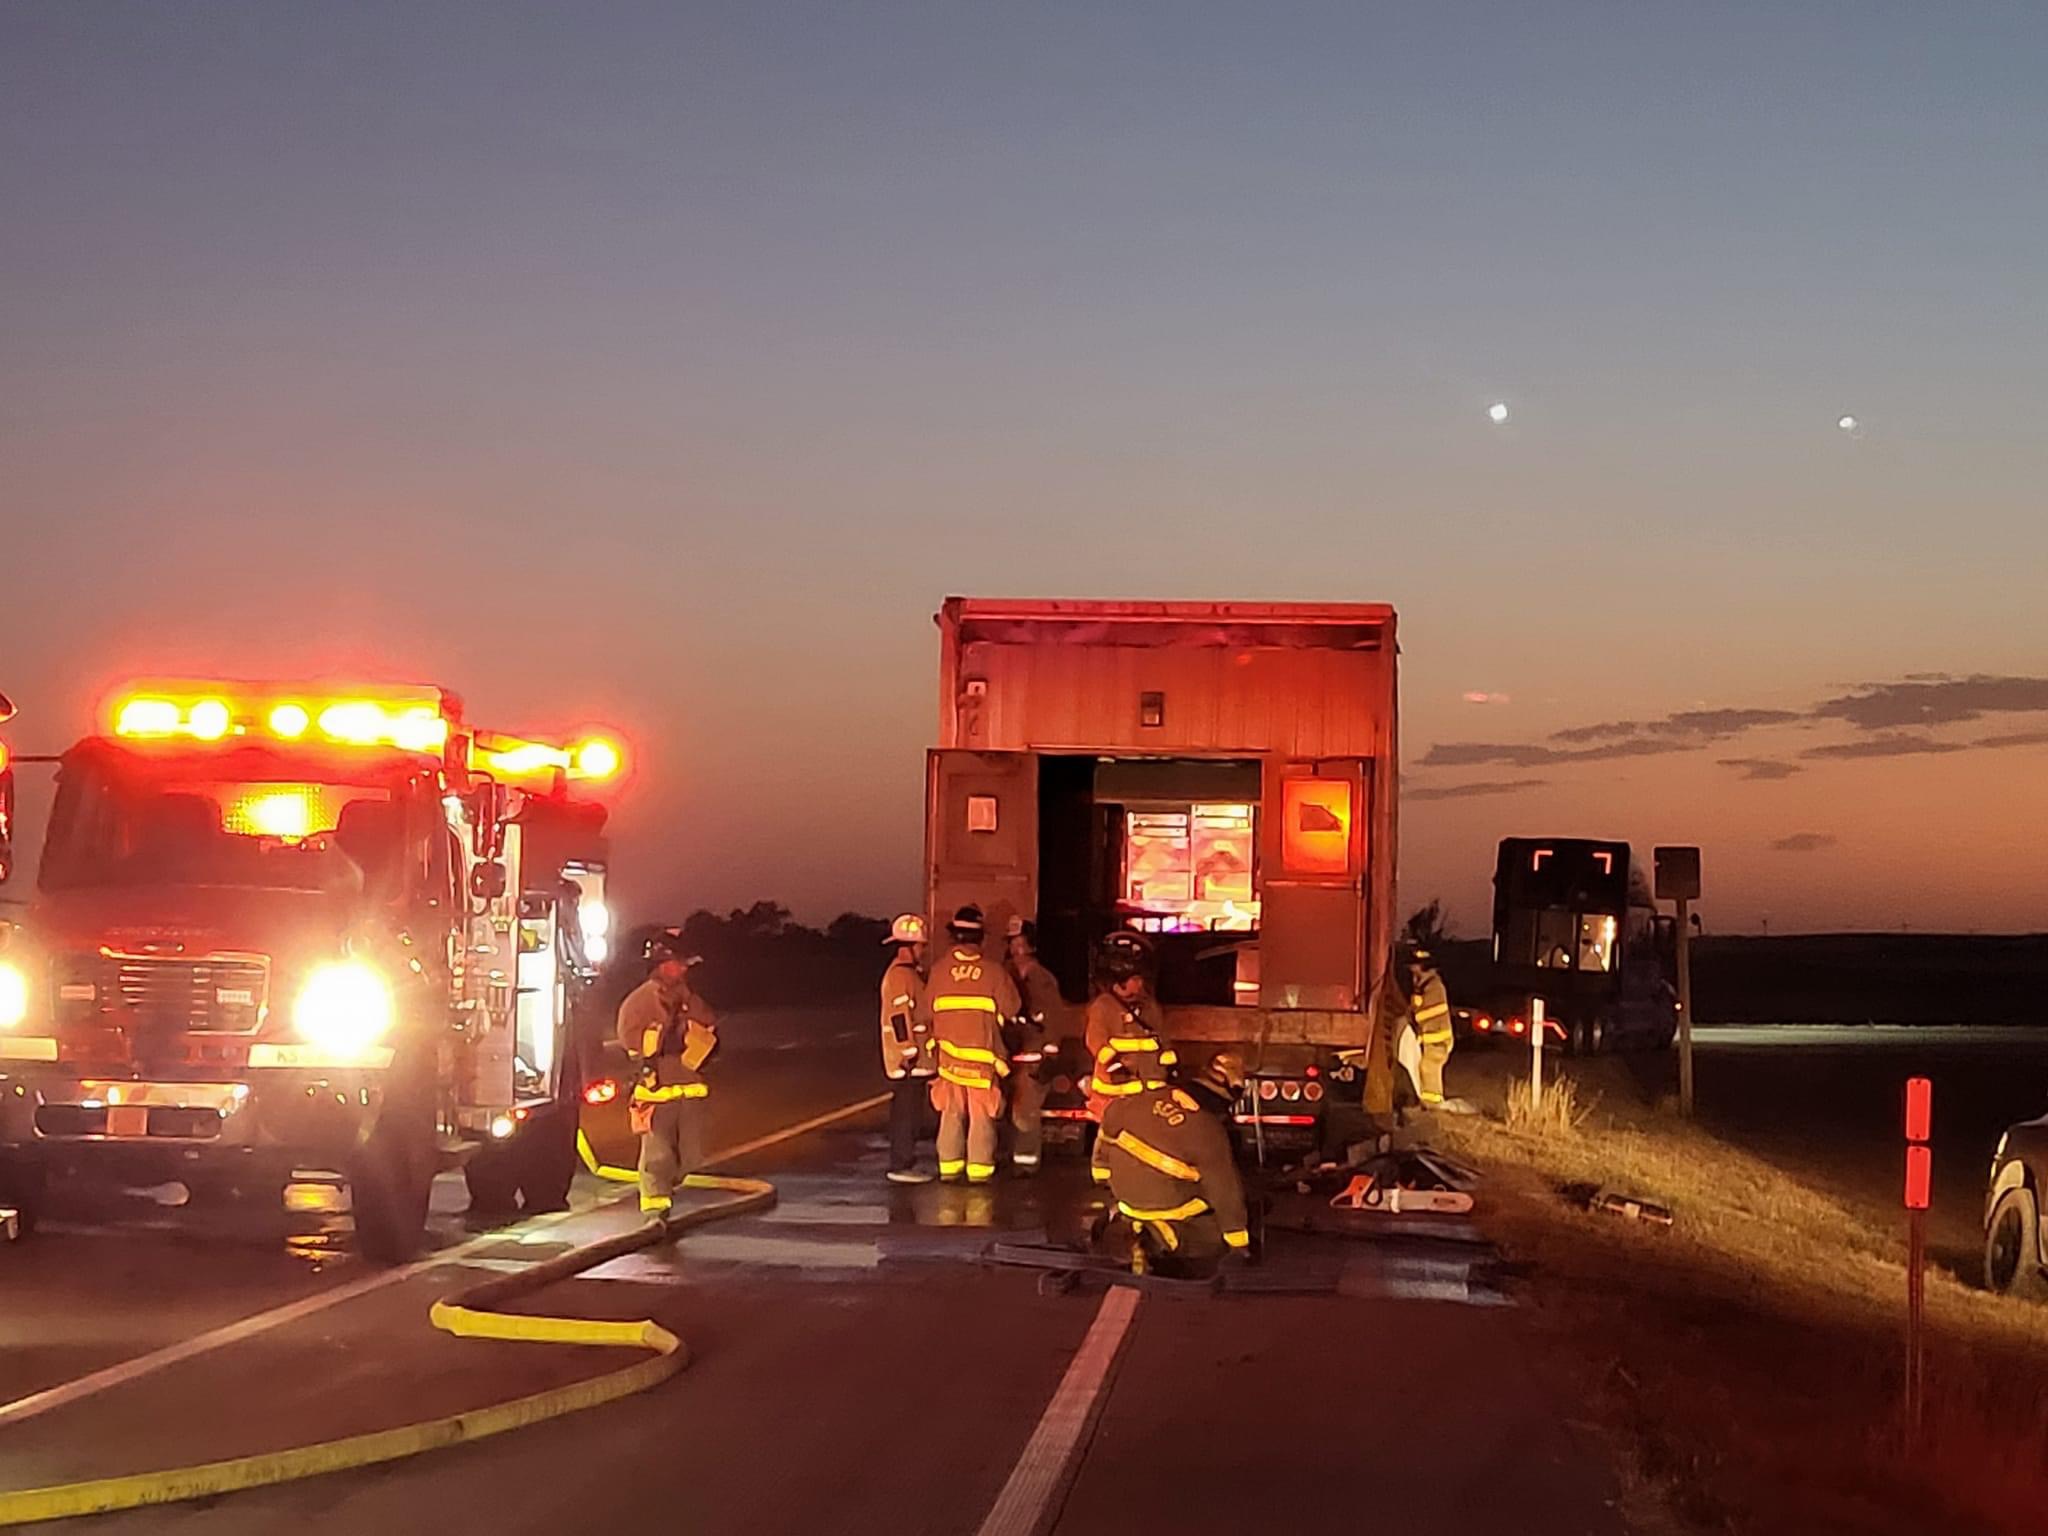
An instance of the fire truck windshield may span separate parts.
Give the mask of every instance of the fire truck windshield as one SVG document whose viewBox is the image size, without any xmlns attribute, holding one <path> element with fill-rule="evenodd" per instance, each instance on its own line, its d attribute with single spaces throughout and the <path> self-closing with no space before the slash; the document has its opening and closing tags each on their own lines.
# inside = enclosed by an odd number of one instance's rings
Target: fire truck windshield
<svg viewBox="0 0 2048 1536">
<path fill-rule="evenodd" d="M 45 889 L 193 885 L 346 893 L 373 891 L 396 877 L 402 850 L 402 807 L 391 784 L 344 784 L 300 779 L 219 777 L 220 763 L 174 759 L 140 765 L 117 765 L 104 760 L 67 765 L 53 806 L 40 876 Z"/>
</svg>

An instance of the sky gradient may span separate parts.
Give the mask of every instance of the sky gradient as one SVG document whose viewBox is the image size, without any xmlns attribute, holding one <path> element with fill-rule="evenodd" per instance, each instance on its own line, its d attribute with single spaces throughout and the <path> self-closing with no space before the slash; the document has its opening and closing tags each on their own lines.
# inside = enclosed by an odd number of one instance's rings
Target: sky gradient
<svg viewBox="0 0 2048 1536">
<path fill-rule="evenodd" d="M 1701 842 L 1711 928 L 2048 928 L 2048 386 L 2047 13 L 2035 6 L 1261 5 L 108 4 L 69 0 L 0 8 L 0 683 L 23 708 L 17 751 L 76 735 L 102 688 L 124 672 L 358 672 L 447 682 L 501 727 L 616 723 L 639 749 L 616 861 L 636 918 L 778 895 L 810 918 L 916 902 L 922 753 L 935 727 L 933 610 L 946 593 L 1386 600 L 1402 611 L 1405 901 L 1444 895 L 1465 932 L 1484 929 L 1492 842 L 1514 832 Z M 1872 691 L 1941 677 L 1936 696 Z"/>
</svg>

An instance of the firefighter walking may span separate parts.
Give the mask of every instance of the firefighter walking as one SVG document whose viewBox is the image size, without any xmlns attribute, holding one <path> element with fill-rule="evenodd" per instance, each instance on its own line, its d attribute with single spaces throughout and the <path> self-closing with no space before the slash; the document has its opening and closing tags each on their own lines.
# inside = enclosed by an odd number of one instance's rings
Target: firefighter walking
<svg viewBox="0 0 2048 1536">
<path fill-rule="evenodd" d="M 1099 1126 L 1110 1103 L 1165 1085 L 1177 1058 L 1163 1038 L 1164 1014 L 1149 989 L 1149 949 L 1137 935 L 1118 932 L 1105 940 L 1097 960 L 1097 990 L 1084 1017 L 1084 1043 L 1092 1066 L 1087 1090 L 1089 1107 Z M 1090 1175 L 1099 1185 L 1110 1181 L 1109 1169 L 1102 1157 L 1102 1137 L 1098 1134 Z"/>
<path fill-rule="evenodd" d="M 621 1002 L 617 1018 L 617 1038 L 640 1068 L 630 1103 L 630 1124 L 641 1140 L 639 1167 L 640 1210 L 658 1219 L 671 1208 L 675 1193 L 702 1160 L 702 1102 L 710 1092 L 700 1071 L 717 1044 L 715 1014 L 690 985 L 690 973 L 700 958 L 687 953 L 678 933 L 672 930 L 650 939 L 646 955 L 654 965 L 647 979 Z"/>
<path fill-rule="evenodd" d="M 1011 1070 L 1003 1035 L 1003 1024 L 1017 1015 L 1022 1004 L 1006 967 L 984 955 L 985 920 L 979 906 L 961 906 L 947 926 L 951 942 L 937 957 L 921 994 L 919 1014 L 931 1030 L 937 1079 L 931 1086 L 931 1101 L 939 1113 L 938 1166 L 941 1180 L 984 1183 L 996 1176 L 997 1124 L 1004 1111 L 1003 1082 Z"/>
<path fill-rule="evenodd" d="M 925 984 L 928 935 L 924 917 L 905 913 L 894 920 L 887 941 L 893 954 L 880 985 L 880 1044 L 883 1069 L 891 1084 L 889 1181 L 901 1184 L 929 1183 L 930 1175 L 916 1167 L 916 1148 L 930 1082 L 935 1073 L 930 1029 L 918 1006 Z"/>
<path fill-rule="evenodd" d="M 1104 1111 L 1097 1156 L 1106 1165 L 1118 1212 L 1132 1223 L 1146 1266 L 1165 1274 L 1198 1275 L 1207 1272 L 1224 1253 L 1251 1255 L 1246 1199 L 1223 1117 L 1245 1082 L 1242 1064 L 1233 1054 L 1221 1052 L 1200 1074 L 1201 1093 L 1165 1083 L 1115 1098 Z"/>
<path fill-rule="evenodd" d="M 1061 1032 L 1067 1009 L 1056 977 L 1038 958 L 1036 924 L 1015 917 L 1008 928 L 1008 959 L 1021 1001 L 1020 1013 L 1009 1039 L 1011 1064 L 1009 1121 L 1012 1135 L 1011 1164 L 1015 1172 L 1027 1176 L 1036 1175 L 1042 1160 L 1044 1103 L 1047 1095 L 1044 1062 L 1047 1043 Z"/>
</svg>

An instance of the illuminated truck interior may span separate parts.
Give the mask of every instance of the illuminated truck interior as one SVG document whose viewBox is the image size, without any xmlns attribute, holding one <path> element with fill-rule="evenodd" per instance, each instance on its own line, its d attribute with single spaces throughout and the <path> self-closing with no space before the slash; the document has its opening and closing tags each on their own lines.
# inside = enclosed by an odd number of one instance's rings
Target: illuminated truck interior
<svg viewBox="0 0 2048 1536">
<path fill-rule="evenodd" d="M 1161 998 L 1174 1003 L 1233 1003 L 1241 996 L 1240 970 L 1252 962 L 1239 956 L 1258 934 L 1262 891 L 1258 840 L 1262 765 L 1255 759 L 1153 759 L 1047 756 L 1040 758 L 1040 916 L 1042 952 L 1072 998 L 1086 997 L 1088 954 L 1106 933 L 1121 927 L 1151 935 L 1159 957 Z"/>
</svg>

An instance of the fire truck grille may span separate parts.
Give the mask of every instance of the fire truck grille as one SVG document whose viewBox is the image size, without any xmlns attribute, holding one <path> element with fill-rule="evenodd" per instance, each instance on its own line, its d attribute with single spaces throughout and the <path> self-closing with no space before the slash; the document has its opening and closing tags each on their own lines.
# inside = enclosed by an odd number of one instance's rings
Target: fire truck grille
<svg viewBox="0 0 2048 1536">
<path fill-rule="evenodd" d="M 267 1000 L 268 962 L 260 956 L 198 958 L 92 953 L 59 956 L 53 965 L 52 992 L 59 1022 L 116 1024 L 148 1031 L 176 1030 L 209 1033 L 254 1033 Z"/>
</svg>

